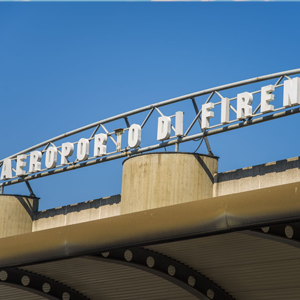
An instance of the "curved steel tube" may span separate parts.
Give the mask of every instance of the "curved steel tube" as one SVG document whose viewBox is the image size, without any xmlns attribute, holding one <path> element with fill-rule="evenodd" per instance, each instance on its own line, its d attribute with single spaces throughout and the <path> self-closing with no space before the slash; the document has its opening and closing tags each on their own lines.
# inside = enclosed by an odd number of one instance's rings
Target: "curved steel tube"
<svg viewBox="0 0 300 300">
<path fill-rule="evenodd" d="M 196 139 L 207 136 L 214 135 L 219 133 L 233 130 L 251 125 L 258 124 L 262 122 L 270 120 L 279 118 L 293 114 L 300 113 L 300 107 L 296 108 L 273 114 L 275 115 L 269 115 L 254 119 L 244 121 L 240 123 L 234 124 L 219 128 L 213 129 L 209 131 L 196 134 L 189 136 L 184 137 L 177 140 L 172 140 L 158 144 L 141 148 L 136 150 L 134 149 L 124 152 L 119 153 L 114 155 L 102 157 L 95 159 L 88 160 L 81 163 L 79 162 L 68 166 L 55 169 L 39 173 L 38 174 L 28 175 L 25 177 L 14 179 L 0 184 L 0 187 L 16 184 L 22 182 L 31 180 L 59 173 L 81 168 L 100 163 L 107 161 L 114 160 L 122 157 L 126 157 L 137 154 L 150 151 L 161 148 L 176 144 L 177 143 L 181 143 Z"/>
<path fill-rule="evenodd" d="M 215 91 L 219 91 L 228 89 L 257 82 L 263 81 L 276 78 L 281 76 L 288 75 L 292 75 L 300 73 L 300 68 L 297 69 L 286 71 L 249 79 L 215 87 L 174 98 L 153 104 L 149 105 L 124 113 L 111 117 L 101 120 L 68 132 L 47 140 L 34 146 L 28 148 L 6 158 L 13 158 L 18 155 L 26 153 L 46 145 L 49 143 L 53 142 L 81 132 L 92 128 L 100 124 L 104 124 L 115 120 L 127 117 L 131 115 L 149 110 L 154 107 L 159 107 L 174 103 L 185 100 L 204 95 L 211 93 Z"/>
</svg>

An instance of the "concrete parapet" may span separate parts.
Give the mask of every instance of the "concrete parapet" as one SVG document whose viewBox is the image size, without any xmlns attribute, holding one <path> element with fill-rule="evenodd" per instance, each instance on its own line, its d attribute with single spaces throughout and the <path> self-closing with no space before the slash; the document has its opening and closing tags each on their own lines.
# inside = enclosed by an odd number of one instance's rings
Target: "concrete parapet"
<svg viewBox="0 0 300 300">
<path fill-rule="evenodd" d="M 96 220 L 104 218 L 116 216 L 120 214 L 120 202 L 121 200 L 120 195 L 114 195 L 116 196 L 107 197 L 84 202 L 42 211 L 35 214 L 35 219 L 33 225 L 33 231 L 37 231 L 52 228 Z"/>
<path fill-rule="evenodd" d="M 213 196 L 213 188 L 214 176 L 217 172 L 218 164 L 218 158 L 216 157 L 190 153 L 182 153 L 178 152 L 172 153 L 168 152 L 166 153 L 154 153 L 137 156 L 128 159 L 124 161 L 123 170 L 122 191 L 121 214 L 129 213 L 144 210 L 186 202 L 208 198 Z"/>
<path fill-rule="evenodd" d="M 34 197 L 11 195 L 0 195 L 0 238 L 10 236 L 26 233 L 32 232 L 32 225 L 34 214 L 38 209 L 38 205 L 39 199 Z"/>
<path fill-rule="evenodd" d="M 221 173 L 220 173 L 215 176 L 214 193 L 214 197 L 260 189 L 270 187 L 297 182 L 300 182 L 300 161 L 299 157 L 292 158 L 244 168 Z"/>
<path fill-rule="evenodd" d="M 2 215 L 0 225 L 0 237 L 15 235 L 35 231 L 96 220 L 149 209 L 192 201 L 265 188 L 296 182 L 300 182 L 300 158 L 298 157 L 288 159 L 245 168 L 217 174 L 217 168 L 218 162 L 216 157 L 187 153 L 167 153 L 155 153 L 139 155 L 125 160 L 123 168 L 122 197 L 118 195 L 93 200 L 38 212 L 38 198 L 10 195 L 0 195 L 0 201 Z"/>
</svg>

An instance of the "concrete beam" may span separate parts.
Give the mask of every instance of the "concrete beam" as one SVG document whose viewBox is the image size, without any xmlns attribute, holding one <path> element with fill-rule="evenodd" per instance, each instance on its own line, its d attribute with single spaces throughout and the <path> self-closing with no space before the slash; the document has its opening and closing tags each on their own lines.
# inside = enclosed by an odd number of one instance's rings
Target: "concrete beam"
<svg viewBox="0 0 300 300">
<path fill-rule="evenodd" d="M 75 224 L 102 219 L 104 218 L 116 216 L 120 214 L 120 209 L 121 195 L 114 195 L 114 196 L 102 198 L 84 202 L 61 207 L 38 212 L 35 215 L 33 224 L 32 231 L 36 231 L 59 227 L 67 225 Z"/>
<path fill-rule="evenodd" d="M 249 167 L 221 173 L 217 174 L 214 179 L 214 191 L 213 195 L 214 197 L 231 194 L 249 191 L 292 183 L 300 181 L 300 160 L 298 156 L 294 158 L 292 158 Z"/>
</svg>

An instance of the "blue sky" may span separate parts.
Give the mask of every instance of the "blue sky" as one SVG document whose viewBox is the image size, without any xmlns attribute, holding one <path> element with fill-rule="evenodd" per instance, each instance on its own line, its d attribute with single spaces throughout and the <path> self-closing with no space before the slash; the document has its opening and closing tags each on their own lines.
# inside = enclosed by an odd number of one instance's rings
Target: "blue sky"
<svg viewBox="0 0 300 300">
<path fill-rule="evenodd" d="M 60 134 L 96 121 L 143 106 L 204 89 L 262 75 L 298 68 L 300 48 L 299 35 L 299 3 L 0 3 L 0 82 L 1 128 L 0 159 L 4 158 L 33 145 Z M 209 139 L 215 155 L 219 156 L 219 171 L 230 170 L 287 158 L 298 156 L 300 143 L 296 133 L 300 122 L 300 116 L 296 115 L 214 136 Z M 40 209 L 46 209 L 121 193 L 122 159 L 78 170 L 31 181 L 34 192 L 41 198 Z M 25 183 L 5 188 L 5 193 L 28 194 Z M 193 152 L 198 147 L 198 142 L 189 142 L 181 150 Z M 198 152 L 207 152 L 203 144 Z M 192 106 L 187 106 L 184 110 L 188 113 Z M 78 141 L 76 136 L 68 141 Z M 143 141 L 148 140 L 145 134 Z"/>
</svg>

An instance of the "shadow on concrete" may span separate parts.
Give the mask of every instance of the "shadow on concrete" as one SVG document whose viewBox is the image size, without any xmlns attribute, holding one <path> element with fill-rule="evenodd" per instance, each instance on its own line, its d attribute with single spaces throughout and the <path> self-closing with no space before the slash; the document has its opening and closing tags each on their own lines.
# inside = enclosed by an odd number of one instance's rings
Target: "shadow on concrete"
<svg viewBox="0 0 300 300">
<path fill-rule="evenodd" d="M 24 196 L 24 197 L 15 195 L 15 197 L 20 203 L 26 211 L 27 213 L 31 218 L 33 220 L 35 215 L 38 210 L 38 206 L 39 198 L 29 197 Z"/>
<path fill-rule="evenodd" d="M 213 183 L 214 183 L 214 179 L 213 175 L 205 163 L 199 155 L 195 154 L 194 155 L 194 156 L 203 169 L 204 170 L 211 181 Z"/>
</svg>

